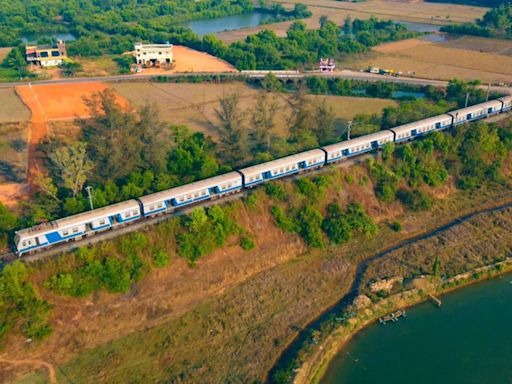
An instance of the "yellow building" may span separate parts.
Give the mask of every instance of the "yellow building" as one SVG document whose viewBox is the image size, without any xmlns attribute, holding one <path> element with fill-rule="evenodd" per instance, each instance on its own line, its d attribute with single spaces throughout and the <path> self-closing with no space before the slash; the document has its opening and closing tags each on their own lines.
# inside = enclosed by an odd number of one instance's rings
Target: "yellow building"
<svg viewBox="0 0 512 384">
<path fill-rule="evenodd" d="M 63 64 L 63 60 L 67 57 L 67 53 L 66 49 L 65 44 L 61 39 L 56 44 L 46 45 L 27 45 L 25 49 L 27 62 L 30 64 L 40 65 L 41 67 L 45 67 L 58 66 Z"/>
</svg>

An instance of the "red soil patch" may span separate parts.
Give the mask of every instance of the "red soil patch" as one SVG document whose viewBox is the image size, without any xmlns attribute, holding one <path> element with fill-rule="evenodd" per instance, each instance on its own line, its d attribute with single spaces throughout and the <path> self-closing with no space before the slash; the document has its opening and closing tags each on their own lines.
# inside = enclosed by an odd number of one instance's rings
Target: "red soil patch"
<svg viewBox="0 0 512 384">
<path fill-rule="evenodd" d="M 107 89 L 107 85 L 100 82 L 85 82 L 83 83 L 57 84 L 39 85 L 35 85 L 31 87 L 44 114 L 45 120 L 53 120 L 81 118 L 89 116 L 89 112 L 84 102 L 84 98 L 90 97 L 95 93 L 100 92 Z M 118 101 L 121 106 L 125 107 L 129 107 L 129 101 L 118 95 Z"/>
<path fill-rule="evenodd" d="M 0 203 L 1 203 L 8 207 L 14 207 L 18 204 L 20 200 L 24 200 L 27 198 L 29 191 L 28 184 L 10 183 L 4 183 L 0 185 Z"/>
</svg>

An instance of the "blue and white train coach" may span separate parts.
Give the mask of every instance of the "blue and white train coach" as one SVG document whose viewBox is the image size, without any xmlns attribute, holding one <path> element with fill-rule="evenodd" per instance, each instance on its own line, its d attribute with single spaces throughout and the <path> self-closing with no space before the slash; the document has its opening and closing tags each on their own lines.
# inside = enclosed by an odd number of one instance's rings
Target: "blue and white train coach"
<svg viewBox="0 0 512 384">
<path fill-rule="evenodd" d="M 503 104 L 502 108 L 502 112 L 508 111 L 512 109 L 512 95 L 508 95 L 510 96 L 506 96 L 499 99 Z"/>
<path fill-rule="evenodd" d="M 393 133 L 388 130 L 382 131 L 360 137 L 350 140 L 322 147 L 322 148 L 326 153 L 326 162 L 330 163 L 338 161 L 346 157 L 354 156 L 358 154 L 381 148 L 385 144 L 393 141 Z"/>
<path fill-rule="evenodd" d="M 252 187 L 265 181 L 282 177 L 308 169 L 317 168 L 323 166 L 325 163 L 325 152 L 321 149 L 316 149 L 289 156 L 257 165 L 245 168 L 239 171 L 244 177 L 244 187 Z"/>
<path fill-rule="evenodd" d="M 117 225 L 123 224 L 137 219 L 141 217 L 140 206 L 136 200 L 129 200 L 124 202 L 119 203 L 64 218 L 25 229 L 16 232 L 15 237 L 15 243 L 18 255 L 66 241 L 73 240 L 78 240 L 84 236 L 105 230 Z"/>
<path fill-rule="evenodd" d="M 436 130 L 443 130 L 451 127 L 452 123 L 452 116 L 448 114 L 441 115 L 402 125 L 389 129 L 395 134 L 394 141 L 398 143 L 414 139 L 420 136 L 427 134 Z"/>
<path fill-rule="evenodd" d="M 502 112 L 503 102 L 498 100 L 491 101 L 460 109 L 448 113 L 453 117 L 453 126 L 487 117 Z"/>
<path fill-rule="evenodd" d="M 176 208 L 212 198 L 218 197 L 241 190 L 243 186 L 241 174 L 234 172 L 230 172 L 226 174 L 210 178 L 174 188 L 144 196 L 139 198 L 143 208 L 144 215 L 147 216 L 165 212 L 171 212 Z"/>
</svg>

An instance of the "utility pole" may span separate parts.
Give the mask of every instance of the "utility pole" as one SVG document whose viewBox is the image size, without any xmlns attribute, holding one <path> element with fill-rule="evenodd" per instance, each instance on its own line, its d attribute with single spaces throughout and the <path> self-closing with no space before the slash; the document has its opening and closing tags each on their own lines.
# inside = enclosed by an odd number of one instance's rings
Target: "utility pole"
<svg viewBox="0 0 512 384">
<path fill-rule="evenodd" d="M 91 193 L 92 187 L 89 186 L 85 187 L 85 188 L 88 194 L 88 197 L 90 205 L 90 209 L 92 210 L 94 209 L 93 206 L 92 196 Z"/>
<path fill-rule="evenodd" d="M 489 99 L 491 84 L 489 81 L 488 85 L 486 99 L 487 102 Z"/>
<path fill-rule="evenodd" d="M 465 107 L 466 108 L 468 106 L 469 98 L 470 93 L 468 92 L 466 96 Z"/>
<path fill-rule="evenodd" d="M 348 121 L 347 139 L 348 140 L 350 140 L 351 128 L 353 121 Z"/>
</svg>

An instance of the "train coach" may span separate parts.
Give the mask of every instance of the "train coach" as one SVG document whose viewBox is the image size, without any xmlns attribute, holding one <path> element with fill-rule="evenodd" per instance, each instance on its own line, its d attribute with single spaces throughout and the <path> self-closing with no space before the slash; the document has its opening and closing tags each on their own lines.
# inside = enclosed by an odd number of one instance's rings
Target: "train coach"
<svg viewBox="0 0 512 384">
<path fill-rule="evenodd" d="M 19 255 L 39 249 L 48 247 L 58 243 L 74 240 L 109 229 L 115 226 L 127 223 L 140 218 L 141 214 L 139 203 L 135 200 L 130 200 L 96 209 L 50 222 L 41 224 L 30 228 L 17 231 L 15 237 L 15 244 Z"/>
<path fill-rule="evenodd" d="M 241 190 L 243 186 L 241 175 L 237 172 L 230 172 L 226 174 L 202 180 L 178 187 L 144 196 L 138 199 L 142 205 L 144 217 L 166 212 L 171 212 L 176 208 L 195 203 L 200 201 L 223 196 L 229 193 L 233 193 Z"/>
<path fill-rule="evenodd" d="M 416 138 L 427 134 L 436 130 L 443 130 L 452 127 L 452 116 L 448 114 L 441 115 L 426 119 L 411 123 L 406 124 L 390 129 L 395 135 L 394 139 L 395 143 L 399 143 L 415 139 Z"/>
<path fill-rule="evenodd" d="M 378 132 L 363 136 L 350 140 L 322 147 L 322 148 L 326 153 L 326 163 L 332 163 L 340 160 L 343 158 L 353 156 L 376 149 L 380 149 L 385 143 L 393 142 L 394 138 L 393 133 L 388 130 Z"/>
<path fill-rule="evenodd" d="M 244 187 L 249 188 L 266 181 L 301 172 L 301 170 L 304 170 L 321 167 L 325 164 L 325 157 L 326 153 L 321 149 L 312 150 L 293 155 L 242 169 L 238 171 L 243 175 Z"/>
<path fill-rule="evenodd" d="M 457 125 L 488 117 L 502 112 L 503 106 L 503 102 L 499 100 L 495 100 L 460 109 L 447 113 L 453 117 L 452 127 Z"/>
<path fill-rule="evenodd" d="M 506 112 L 511 110 L 512 108 L 512 95 L 508 95 L 510 96 L 506 96 L 499 99 L 497 99 L 503 103 L 502 109 L 502 112 Z"/>
</svg>

